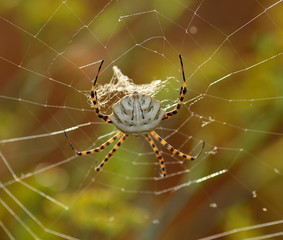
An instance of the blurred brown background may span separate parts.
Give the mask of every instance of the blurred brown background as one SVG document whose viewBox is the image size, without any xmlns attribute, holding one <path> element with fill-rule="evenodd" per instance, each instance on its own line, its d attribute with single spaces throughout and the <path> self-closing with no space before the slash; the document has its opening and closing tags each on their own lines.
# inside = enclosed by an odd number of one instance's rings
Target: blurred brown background
<svg viewBox="0 0 283 240">
<path fill-rule="evenodd" d="M 0 2 L 0 67 L 1 71 L 0 90 L 0 180 L 3 185 L 0 190 L 0 239 L 63 239 L 44 230 L 50 229 L 81 239 L 196 239 L 231 230 L 283 219 L 282 194 L 283 173 L 282 152 L 283 41 L 282 1 L 207 1 L 128 1 L 54 1 L 9 1 L 5 0 Z M 171 144 L 184 152 L 192 155 L 198 152 L 202 139 L 207 144 L 200 158 L 194 162 L 180 164 L 180 160 L 158 145 L 167 163 L 168 173 L 174 175 L 165 179 L 156 179 L 157 160 L 144 138 L 131 137 L 109 161 L 102 172 L 98 174 L 94 171 L 95 160 L 101 161 L 109 150 L 87 157 L 75 157 L 64 136 L 63 130 L 71 127 L 84 125 L 69 132 L 70 139 L 78 149 L 83 150 L 99 145 L 114 135 L 115 127 L 104 123 L 97 118 L 88 100 L 89 91 L 101 59 L 106 60 L 99 79 L 100 84 L 109 83 L 113 73 L 111 68 L 115 65 L 137 84 L 149 83 L 155 79 L 165 80 L 168 76 L 174 76 L 162 90 L 156 94 L 156 98 L 162 101 L 163 107 L 172 106 L 178 95 L 182 82 L 178 54 L 182 53 L 189 90 L 183 106 L 177 116 L 162 123 L 157 132 Z M 243 239 L 281 232 L 282 224 L 245 230 L 216 239 Z M 21 183 L 13 181 L 13 177 L 5 161 L 7 161 L 15 175 L 22 178 L 25 183 L 68 206 L 70 210 L 65 210 Z M 219 172 L 224 169 L 228 172 L 214 178 L 187 186 L 188 182 Z M 17 203 L 16 199 L 31 212 L 36 221 Z M 114 98 L 103 110 L 109 114 Z M 21 222 L 11 213 L 10 208 L 17 215 Z"/>
</svg>

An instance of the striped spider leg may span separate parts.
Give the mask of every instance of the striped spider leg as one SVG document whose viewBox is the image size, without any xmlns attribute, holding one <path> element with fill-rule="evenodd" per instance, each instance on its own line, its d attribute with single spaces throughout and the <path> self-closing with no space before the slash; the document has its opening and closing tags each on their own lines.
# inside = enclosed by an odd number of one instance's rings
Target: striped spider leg
<svg viewBox="0 0 283 240">
<path fill-rule="evenodd" d="M 164 114 L 164 115 L 162 119 L 163 120 L 167 119 L 176 114 L 177 114 L 180 108 L 187 91 L 186 81 L 185 76 L 183 64 L 182 58 L 180 53 L 179 57 L 181 66 L 181 67 L 183 79 L 183 85 L 180 90 L 179 99 L 179 100 L 176 106 L 173 111 Z"/>
<path fill-rule="evenodd" d="M 160 153 L 153 140 L 151 137 L 152 136 L 157 140 L 165 147 L 171 152 L 175 155 L 182 157 L 188 160 L 194 160 L 198 158 L 201 154 L 204 148 L 205 144 L 204 141 L 201 148 L 201 149 L 196 156 L 191 156 L 187 154 L 185 154 L 176 149 L 162 138 L 154 131 L 152 131 L 148 134 L 145 134 L 145 136 L 147 140 L 150 144 L 157 157 L 159 160 L 161 172 L 160 174 L 162 177 L 166 177 L 167 173 L 166 172 L 165 162 L 164 159 Z"/>
<path fill-rule="evenodd" d="M 104 115 L 100 113 L 100 110 L 97 104 L 98 104 L 97 95 L 97 91 L 96 93 L 95 87 L 98 77 L 99 74 L 104 61 L 105 60 L 102 60 L 100 65 L 96 76 L 91 90 L 91 97 L 95 110 L 96 113 L 98 117 L 102 119 L 106 122 L 108 123 L 112 123 L 112 121 L 110 120 L 108 115 Z"/>
<path fill-rule="evenodd" d="M 99 166 L 97 166 L 95 170 L 97 171 L 101 171 L 100 170 L 109 159 L 118 149 L 124 141 L 128 136 L 127 134 L 124 134 L 122 138 L 119 141 L 114 147 L 108 154 L 104 159 Z"/>
<path fill-rule="evenodd" d="M 96 148 L 81 152 L 76 149 L 71 142 L 68 137 L 67 133 L 64 131 L 65 136 L 70 146 L 75 153 L 79 156 L 81 156 L 94 153 L 97 152 L 99 152 L 104 149 L 112 143 L 117 139 L 122 136 L 122 137 L 119 141 L 108 154 L 101 163 L 100 165 L 95 168 L 96 171 L 100 171 L 100 170 L 103 166 L 109 159 L 117 150 L 127 137 L 128 135 L 121 132 L 118 133 L 100 146 Z"/>
<path fill-rule="evenodd" d="M 171 145 L 168 143 L 162 138 L 154 131 L 151 131 L 150 134 L 151 135 L 157 140 L 165 147 L 171 152 L 175 155 L 182 157 L 188 160 L 194 160 L 198 158 L 201 154 L 204 148 L 205 144 L 205 142 L 203 142 L 201 149 L 198 153 L 197 155 L 193 156 L 188 155 L 183 153 L 176 149 Z"/>
<path fill-rule="evenodd" d="M 145 134 L 145 136 L 147 140 L 150 144 L 157 157 L 159 160 L 161 172 L 160 174 L 162 177 L 166 177 L 167 173 L 166 172 L 165 162 L 163 157 L 161 155 L 158 149 L 155 145 L 155 144 L 152 139 L 150 135 L 149 134 Z"/>
</svg>

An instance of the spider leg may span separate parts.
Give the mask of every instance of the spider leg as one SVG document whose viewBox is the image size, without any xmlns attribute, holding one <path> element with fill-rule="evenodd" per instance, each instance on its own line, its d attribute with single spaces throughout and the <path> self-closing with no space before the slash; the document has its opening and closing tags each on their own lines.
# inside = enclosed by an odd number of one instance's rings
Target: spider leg
<svg viewBox="0 0 283 240">
<path fill-rule="evenodd" d="M 149 134 L 145 134 L 146 139 L 147 139 L 156 155 L 159 160 L 161 172 L 163 174 L 160 176 L 166 177 L 166 171 L 164 159 L 161 155 L 158 149 L 155 145 L 153 141 L 153 140 Z"/>
<path fill-rule="evenodd" d="M 184 70 L 183 63 L 182 59 L 181 54 L 179 56 L 181 65 L 183 80 L 183 85 L 180 90 L 179 99 L 179 100 L 176 106 L 173 111 L 166 113 L 164 115 L 162 119 L 162 120 L 170 118 L 171 116 L 177 114 L 180 108 L 187 91 L 187 88 L 186 83 Z"/>
<path fill-rule="evenodd" d="M 103 119 L 104 121 L 108 123 L 112 123 L 112 121 L 110 120 L 108 115 L 105 115 L 101 114 L 99 108 L 97 104 L 98 102 L 97 98 L 97 94 L 95 90 L 95 87 L 98 77 L 99 74 L 104 61 L 105 60 L 102 60 L 100 65 L 95 79 L 91 90 L 91 98 L 94 105 L 95 111 L 98 117 Z"/>
<path fill-rule="evenodd" d="M 172 146 L 159 136 L 155 131 L 151 131 L 150 134 L 156 139 L 164 146 L 170 151 L 174 154 L 178 156 L 182 157 L 188 160 L 194 160 L 198 158 L 202 152 L 204 148 L 205 144 L 205 142 L 203 142 L 202 147 L 198 154 L 195 156 L 191 156 L 183 153 L 179 151 Z"/>
<path fill-rule="evenodd" d="M 122 138 L 119 141 L 114 147 L 108 154 L 101 163 L 100 165 L 95 168 L 96 171 L 100 171 L 100 170 L 109 159 L 117 150 L 124 141 L 128 136 L 127 134 L 124 134 Z"/>
<path fill-rule="evenodd" d="M 69 139 L 67 133 L 64 131 L 65 136 L 70 146 L 75 153 L 80 156 L 82 155 L 91 154 L 95 152 L 98 152 L 102 150 L 108 146 L 114 141 L 122 135 L 123 135 L 123 132 L 120 132 L 104 143 L 99 147 L 89 150 L 80 152 L 81 151 L 76 150 Z"/>
</svg>

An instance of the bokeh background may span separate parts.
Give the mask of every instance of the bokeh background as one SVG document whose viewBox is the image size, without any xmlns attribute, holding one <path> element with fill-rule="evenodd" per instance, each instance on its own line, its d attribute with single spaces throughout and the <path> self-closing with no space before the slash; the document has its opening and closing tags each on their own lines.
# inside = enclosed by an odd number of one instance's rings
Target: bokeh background
<svg viewBox="0 0 283 240">
<path fill-rule="evenodd" d="M 0 239 L 64 239 L 58 234 L 52 234 L 49 229 L 80 239 L 204 239 L 281 239 L 265 235 L 282 232 L 283 220 L 282 190 L 283 178 L 283 131 L 282 127 L 283 103 L 283 5 L 282 1 L 250 0 L 216 1 L 200 0 L 160 1 L 118 1 L 2 0 L 0 4 L 0 152 L 0 204 Z M 202 140 L 206 142 L 206 146 L 200 158 L 192 163 L 182 163 L 160 146 L 161 151 L 166 160 L 169 178 L 159 179 L 154 170 L 159 167 L 156 158 L 144 138 L 131 137 L 111 159 L 100 174 L 94 172 L 95 160 L 101 161 L 108 151 L 102 151 L 94 156 L 76 157 L 68 145 L 63 133 L 64 128 L 78 127 L 68 132 L 70 138 L 76 147 L 83 150 L 99 145 L 114 135 L 115 127 L 102 122 L 97 118 L 87 96 L 101 60 L 106 60 L 99 80 L 100 84 L 109 83 L 113 74 L 112 67 L 116 65 L 137 84 L 145 84 L 157 79 L 164 81 L 164 87 L 154 95 L 162 101 L 163 107 L 171 109 L 178 96 L 182 81 L 178 53 L 182 53 L 189 90 L 185 102 L 177 116 L 161 124 L 156 131 L 170 143 L 186 153 L 195 154 L 199 151 Z M 101 109 L 109 115 L 111 105 L 124 94 L 111 95 L 108 104 Z M 223 170 L 228 171 L 216 177 L 197 183 L 193 181 Z M 49 196 L 68 207 L 68 211 L 49 200 Z M 279 220 L 268 227 L 253 226 Z M 243 229 L 235 233 L 226 232 L 235 229 Z M 15 181 L 15 176 L 22 178 L 20 182 Z M 225 236 L 212 236 L 219 233 Z"/>
</svg>

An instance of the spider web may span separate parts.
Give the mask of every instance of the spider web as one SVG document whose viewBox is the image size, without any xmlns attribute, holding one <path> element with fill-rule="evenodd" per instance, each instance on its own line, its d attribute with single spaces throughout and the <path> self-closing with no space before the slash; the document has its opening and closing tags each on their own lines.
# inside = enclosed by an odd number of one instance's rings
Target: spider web
<svg viewBox="0 0 283 240">
<path fill-rule="evenodd" d="M 0 239 L 259 239 L 282 239 L 283 212 L 282 199 L 283 167 L 282 163 L 283 39 L 282 0 L 218 1 L 199 0 L 193 1 L 76 1 L 72 0 L 34 1 L 3 0 L 0 4 L 1 18 L 0 62 L 1 66 L 0 97 Z M 178 114 L 162 123 L 156 130 L 169 143 L 184 153 L 194 155 L 200 150 L 203 140 L 207 144 L 200 157 L 193 162 L 183 161 L 156 143 L 166 162 L 168 177 L 162 179 L 156 172 L 160 165 L 145 138 L 130 136 L 98 174 L 94 169 L 95 164 L 103 159 L 111 148 L 94 154 L 82 157 L 75 156 L 64 136 L 65 129 L 74 145 L 81 151 L 99 146 L 117 133 L 115 127 L 98 119 L 89 100 L 89 92 L 101 60 L 105 61 L 97 83 L 99 102 L 103 113 L 110 114 L 112 104 L 125 95 L 135 91 L 149 94 L 161 101 L 163 109 L 172 110 L 176 104 L 182 82 L 181 68 L 177 54 L 182 54 L 188 89 L 185 100 Z"/>
</svg>

